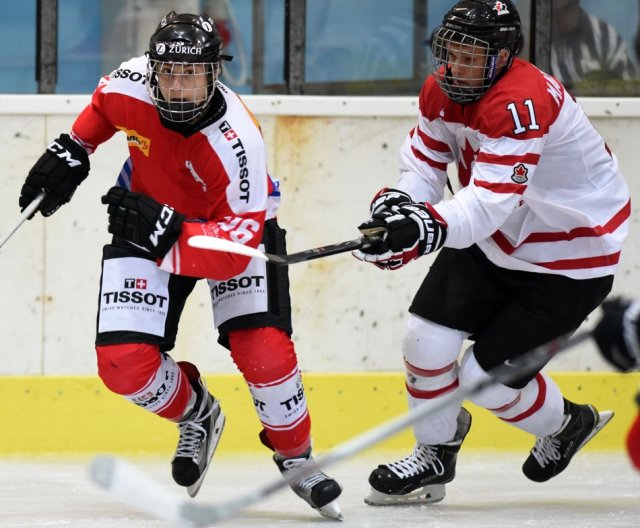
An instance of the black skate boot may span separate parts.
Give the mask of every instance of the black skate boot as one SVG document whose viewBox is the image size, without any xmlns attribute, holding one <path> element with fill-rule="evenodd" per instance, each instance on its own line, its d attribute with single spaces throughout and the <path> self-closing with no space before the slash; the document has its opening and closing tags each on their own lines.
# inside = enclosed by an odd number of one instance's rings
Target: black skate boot
<svg viewBox="0 0 640 528">
<path fill-rule="evenodd" d="M 574 455 L 610 421 L 614 413 L 610 411 L 599 412 L 591 405 L 579 405 L 564 399 L 565 415 L 562 426 L 557 433 L 536 439 L 536 442 L 522 468 L 526 477 L 535 482 L 544 482 L 559 474 L 566 468 Z"/>
<path fill-rule="evenodd" d="M 178 484 L 187 488 L 188 494 L 192 497 L 196 496 L 201 486 L 221 436 L 225 423 L 225 417 L 220 408 L 219 402 L 208 392 L 205 381 L 199 376 L 196 382 L 192 382 L 197 398 L 193 411 L 178 424 L 180 436 L 177 448 L 171 463 L 173 480 Z"/>
<path fill-rule="evenodd" d="M 300 497 L 307 502 L 310 506 L 318 511 L 322 516 L 337 520 L 342 520 L 342 515 L 337 500 L 342 491 L 342 487 L 334 480 L 322 472 L 318 471 L 306 477 L 291 484 L 291 489 Z M 305 454 L 294 458 L 282 458 L 276 454 L 273 458 L 283 476 L 304 466 L 313 463 L 313 459 L 310 448 Z"/>
<path fill-rule="evenodd" d="M 367 504 L 376 506 L 400 504 L 428 504 L 441 501 L 445 496 L 445 484 L 452 481 L 455 475 L 456 459 L 462 443 L 471 426 L 471 415 L 466 409 L 461 408 L 457 420 L 457 429 L 453 440 L 447 443 L 436 445 L 417 444 L 412 454 L 402 460 L 379 466 L 371 474 L 369 478 L 371 489 L 365 500 Z"/>
</svg>

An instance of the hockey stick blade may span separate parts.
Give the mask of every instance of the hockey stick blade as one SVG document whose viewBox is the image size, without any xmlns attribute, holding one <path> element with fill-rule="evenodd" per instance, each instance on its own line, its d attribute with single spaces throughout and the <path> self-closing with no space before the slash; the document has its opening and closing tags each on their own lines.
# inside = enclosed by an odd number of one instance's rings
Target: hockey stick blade
<svg viewBox="0 0 640 528">
<path fill-rule="evenodd" d="M 96 457 L 90 467 L 90 476 L 95 483 L 120 501 L 138 510 L 174 524 L 201 527 L 208 526 L 228 518 L 297 481 L 338 462 L 353 456 L 394 435 L 423 418 L 454 404 L 459 404 L 460 399 L 470 399 L 496 383 L 507 384 L 531 372 L 537 371 L 558 353 L 584 342 L 591 337 L 591 332 L 582 332 L 568 339 L 563 336 L 492 370 L 489 378 L 461 388 L 457 391 L 443 396 L 438 400 L 420 404 L 409 411 L 362 433 L 340 444 L 333 449 L 315 459 L 314 463 L 289 472 L 286 476 L 280 477 L 235 498 L 217 503 L 198 503 L 189 501 L 180 494 L 169 491 L 149 476 L 121 459 L 107 456 Z"/>
<path fill-rule="evenodd" d="M 21 214 L 20 219 L 16 223 L 9 231 L 0 241 L 0 247 L 1 249 L 4 245 L 18 229 L 31 215 L 35 213 L 45 197 L 45 193 L 41 192 L 24 210 Z"/>
<path fill-rule="evenodd" d="M 189 238 L 188 243 L 190 246 L 209 250 L 240 254 L 261 259 L 272 263 L 276 265 L 285 266 L 338 254 L 355 250 L 368 246 L 380 239 L 376 236 L 363 236 L 357 239 L 347 241 L 311 249 L 287 255 L 277 255 L 269 253 L 264 253 L 259 250 L 237 243 L 225 239 L 200 235 L 196 235 Z"/>
<path fill-rule="evenodd" d="M 195 236 L 191 236 L 188 240 L 188 245 L 202 249 L 238 254 L 266 261 L 268 260 L 267 256 L 260 250 L 238 243 L 226 239 L 201 235 Z"/>
</svg>

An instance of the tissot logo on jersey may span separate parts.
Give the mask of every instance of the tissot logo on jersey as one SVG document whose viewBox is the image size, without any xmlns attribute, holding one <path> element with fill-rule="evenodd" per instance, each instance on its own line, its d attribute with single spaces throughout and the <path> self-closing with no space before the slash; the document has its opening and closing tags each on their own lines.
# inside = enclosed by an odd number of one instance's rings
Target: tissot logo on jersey
<svg viewBox="0 0 640 528">
<path fill-rule="evenodd" d="M 251 184 L 249 178 L 248 159 L 242 142 L 235 131 L 226 120 L 220 124 L 219 129 L 224 136 L 231 144 L 233 150 L 238 161 L 240 169 L 239 174 L 239 186 L 240 194 L 239 198 L 245 202 L 249 202 Z"/>
</svg>

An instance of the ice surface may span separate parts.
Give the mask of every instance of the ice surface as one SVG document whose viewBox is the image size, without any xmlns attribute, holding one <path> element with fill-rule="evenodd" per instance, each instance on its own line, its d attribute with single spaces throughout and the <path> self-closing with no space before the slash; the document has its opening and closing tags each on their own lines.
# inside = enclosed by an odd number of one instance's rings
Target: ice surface
<svg viewBox="0 0 640 528">
<path fill-rule="evenodd" d="M 340 528 L 466 528 L 554 527 L 561 528 L 640 527 L 640 472 L 633 470 L 623 454 L 580 453 L 563 474 L 544 484 L 529 482 L 519 469 L 527 453 L 503 453 L 463 450 L 459 456 L 457 477 L 448 487 L 446 500 L 436 505 L 403 507 L 374 507 L 364 504 L 363 499 L 368 490 L 367 477 L 375 465 L 396 459 L 399 453 L 369 452 L 326 470 L 345 487 L 340 503 L 345 520 L 340 524 L 321 517 L 287 489 L 217 525 L 235 527 L 277 527 L 316 528 L 333 524 Z M 117 528 L 165 528 L 169 525 L 119 504 L 89 481 L 86 470 L 88 459 L 38 459 L 0 459 L 0 528 L 56 528 L 60 527 Z M 218 454 L 196 501 L 205 503 L 221 501 L 244 493 L 251 488 L 272 480 L 279 474 L 268 453 L 239 456 Z M 152 475 L 168 489 L 177 489 L 170 479 L 169 454 L 166 460 L 125 457 Z"/>
</svg>

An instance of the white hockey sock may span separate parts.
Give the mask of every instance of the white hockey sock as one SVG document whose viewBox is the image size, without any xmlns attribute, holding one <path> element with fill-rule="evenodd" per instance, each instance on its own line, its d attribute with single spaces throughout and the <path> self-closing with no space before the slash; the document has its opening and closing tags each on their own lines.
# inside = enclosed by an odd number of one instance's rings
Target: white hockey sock
<svg viewBox="0 0 640 528">
<path fill-rule="evenodd" d="M 555 382 L 545 374 L 540 373 L 522 389 L 516 389 L 497 383 L 492 385 L 470 400 L 474 403 L 489 410 L 499 418 L 512 425 L 537 436 L 544 436 L 554 433 L 561 427 L 564 411 L 564 401 L 560 390 Z M 462 362 L 460 372 L 460 382 L 462 386 L 469 386 L 487 379 L 490 377 L 476 361 L 472 347 L 466 352 Z"/>
</svg>

